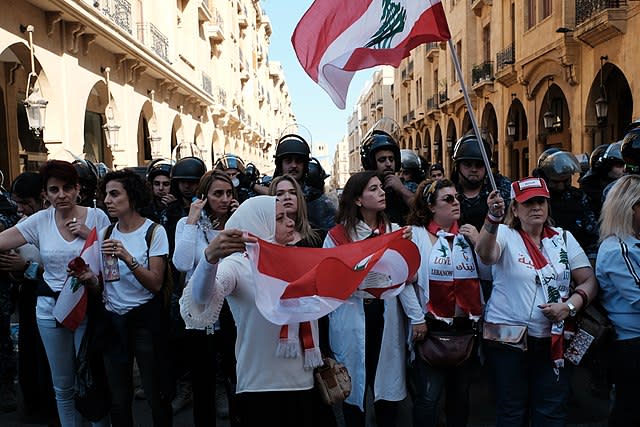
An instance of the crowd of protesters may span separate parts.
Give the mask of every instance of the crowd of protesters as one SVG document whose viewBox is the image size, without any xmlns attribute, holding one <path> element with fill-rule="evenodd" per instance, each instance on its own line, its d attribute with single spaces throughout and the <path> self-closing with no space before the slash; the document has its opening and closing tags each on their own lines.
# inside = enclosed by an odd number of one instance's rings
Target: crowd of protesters
<svg viewBox="0 0 640 427">
<path fill-rule="evenodd" d="M 605 308 L 616 335 L 590 352 L 590 372 L 611 397 L 610 426 L 640 426 L 635 387 L 640 381 L 640 126 L 631 125 L 623 141 L 594 148 L 587 172 L 573 154 L 553 147 L 543 152 L 532 175 L 512 182 L 483 160 L 482 147 L 491 163 L 492 144 L 469 133 L 455 142 L 451 175 L 410 150 L 399 150 L 394 121 L 382 120 L 364 137 L 360 151 L 363 170 L 350 176 L 336 206 L 324 191 L 325 173 L 302 134 L 286 133 L 276 146 L 274 178 L 262 180 L 255 166 L 230 153 L 220 158 L 210 172 L 198 157 L 152 162 L 142 177 L 133 170 L 103 171 L 90 161 L 47 161 L 37 172 L 22 172 L 0 196 L 0 397 L 2 411 L 16 410 L 15 376 L 19 382 L 22 413 L 56 426 L 136 425 L 133 398 L 146 398 L 154 426 L 171 426 L 176 413 L 192 402 L 193 426 L 214 426 L 222 416 L 234 427 L 264 425 L 365 427 L 370 409 L 378 427 L 399 426 L 399 402 L 411 396 L 413 426 L 467 426 L 471 415 L 471 384 L 480 365 L 489 366 L 496 396 L 495 423 L 500 426 L 566 426 L 573 368 L 566 351 L 580 335 L 573 319 L 593 303 Z M 263 280 L 245 251 L 259 239 L 278 245 L 312 248 L 339 248 L 402 229 L 401 236 L 414 242 L 421 258 L 415 275 L 390 296 L 355 290 L 339 308 L 319 318 L 288 325 L 273 324 L 258 310 L 256 299 Z M 337 409 L 324 404 L 314 384 L 314 372 L 328 356 L 345 366 L 351 378 L 351 393 Z M 57 302 L 68 281 L 86 289 L 87 314 L 73 327 L 58 317 Z M 459 338 L 467 347 L 460 359 L 436 358 L 428 344 L 444 336 Z M 91 242 L 95 228 L 103 268 L 73 264 Z M 19 309 L 19 352 L 17 364 L 9 334 L 11 313 Z M 389 278 L 370 273 L 363 283 L 383 287 Z M 98 380 L 81 390 L 87 367 Z"/>
</svg>

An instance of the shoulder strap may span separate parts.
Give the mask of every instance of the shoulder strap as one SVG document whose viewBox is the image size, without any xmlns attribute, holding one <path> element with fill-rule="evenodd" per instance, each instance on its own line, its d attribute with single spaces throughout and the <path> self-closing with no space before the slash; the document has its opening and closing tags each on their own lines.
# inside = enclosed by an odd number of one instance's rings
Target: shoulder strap
<svg viewBox="0 0 640 427">
<path fill-rule="evenodd" d="M 149 251 L 152 240 L 156 229 L 159 224 L 153 222 L 149 228 L 148 226 L 148 228 L 145 235 L 145 239 L 147 247 L 147 260 L 149 257 Z"/>
<path fill-rule="evenodd" d="M 109 239 L 112 234 L 114 227 L 115 229 L 116 224 L 114 223 L 113 223 L 109 225 L 105 231 L 105 233 L 103 239 L 105 240 Z"/>
</svg>

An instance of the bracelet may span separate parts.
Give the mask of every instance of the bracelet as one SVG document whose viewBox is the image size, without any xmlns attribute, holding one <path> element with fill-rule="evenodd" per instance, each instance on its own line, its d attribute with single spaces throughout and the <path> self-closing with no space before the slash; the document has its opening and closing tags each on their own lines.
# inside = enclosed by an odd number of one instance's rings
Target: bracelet
<svg viewBox="0 0 640 427">
<path fill-rule="evenodd" d="M 500 217 L 496 217 L 494 216 L 489 212 L 488 211 L 486 218 L 486 220 L 492 224 L 501 224 L 503 219 L 504 219 L 504 216 Z"/>
<path fill-rule="evenodd" d="M 129 270 L 133 272 L 133 271 L 137 269 L 140 265 L 137 261 L 136 263 L 132 264 L 134 265 L 128 266 Z"/>
<path fill-rule="evenodd" d="M 583 304 L 581 308 L 582 309 L 586 308 L 587 307 L 589 303 L 589 299 L 588 296 L 584 290 L 578 288 L 574 288 L 574 293 L 579 295 L 582 299 Z"/>
</svg>

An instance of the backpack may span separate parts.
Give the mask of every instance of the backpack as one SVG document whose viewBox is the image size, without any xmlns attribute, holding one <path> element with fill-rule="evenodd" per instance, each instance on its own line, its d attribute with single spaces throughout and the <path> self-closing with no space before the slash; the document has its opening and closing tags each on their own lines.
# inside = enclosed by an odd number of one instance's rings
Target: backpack
<svg viewBox="0 0 640 427">
<path fill-rule="evenodd" d="M 158 294 L 162 298 L 164 307 L 168 307 L 170 303 L 173 290 L 173 278 L 169 260 L 166 258 L 163 284 L 162 284 L 160 292 Z M 149 257 L 149 250 L 156 228 L 160 226 L 158 223 L 153 222 L 146 232 L 145 237 L 147 248 L 147 260 Z M 110 224 L 105 231 L 104 240 L 109 239 L 116 224 Z"/>
</svg>

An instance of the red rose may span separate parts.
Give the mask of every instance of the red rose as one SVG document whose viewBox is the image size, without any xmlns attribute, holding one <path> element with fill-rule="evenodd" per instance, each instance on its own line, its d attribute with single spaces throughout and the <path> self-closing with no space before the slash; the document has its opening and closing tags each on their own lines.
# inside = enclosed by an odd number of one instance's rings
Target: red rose
<svg viewBox="0 0 640 427">
<path fill-rule="evenodd" d="M 89 266 L 85 263 L 84 259 L 78 256 L 71 260 L 68 264 L 68 268 L 73 272 L 76 274 L 80 274 L 85 271 L 88 267 Z"/>
</svg>

